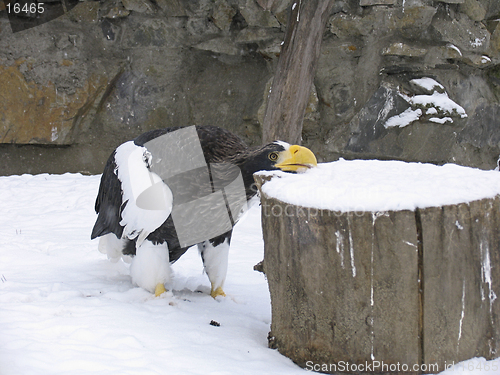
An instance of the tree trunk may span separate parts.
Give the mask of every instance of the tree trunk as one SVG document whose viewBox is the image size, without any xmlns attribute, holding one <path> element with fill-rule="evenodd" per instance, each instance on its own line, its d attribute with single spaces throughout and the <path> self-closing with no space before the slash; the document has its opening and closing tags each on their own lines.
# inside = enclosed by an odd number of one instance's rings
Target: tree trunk
<svg viewBox="0 0 500 375">
<path fill-rule="evenodd" d="M 261 186 L 272 177 L 256 175 L 255 179 L 261 192 L 264 253 L 263 269 L 269 284 L 272 309 L 270 344 L 302 367 L 328 373 L 396 373 L 413 374 L 442 372 L 446 367 L 474 357 L 497 358 L 500 351 L 500 301 L 497 297 L 500 283 L 500 197 L 438 207 L 384 212 L 338 212 L 308 208 L 287 204 L 262 192 Z"/>
<path fill-rule="evenodd" d="M 300 143 L 304 116 L 315 74 L 316 67 L 320 52 L 320 48 L 326 23 L 335 0 L 298 0 L 293 3 L 286 31 L 285 38 L 271 90 L 263 126 L 263 142 L 267 143 L 276 140 L 282 140 L 292 143 Z"/>
</svg>

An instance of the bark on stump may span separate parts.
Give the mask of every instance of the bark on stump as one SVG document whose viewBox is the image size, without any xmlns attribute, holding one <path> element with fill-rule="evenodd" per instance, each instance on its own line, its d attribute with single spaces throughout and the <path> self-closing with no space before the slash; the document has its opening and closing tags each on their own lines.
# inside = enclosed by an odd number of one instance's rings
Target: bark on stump
<svg viewBox="0 0 500 375">
<path fill-rule="evenodd" d="M 315 367 L 323 372 L 336 372 L 407 373 L 434 373 L 443 371 L 446 366 L 474 357 L 497 358 L 500 354 L 500 305 L 495 292 L 500 290 L 500 197 L 447 206 L 410 210 L 379 212 L 339 212 L 294 206 L 265 195 L 260 188 L 268 176 L 256 175 L 255 179 L 261 192 L 263 237 L 265 243 L 263 268 L 269 284 L 272 307 L 270 344 L 299 365 L 311 369 L 311 365 L 327 365 L 328 369 Z M 378 363 L 380 367 L 365 368 Z"/>
</svg>

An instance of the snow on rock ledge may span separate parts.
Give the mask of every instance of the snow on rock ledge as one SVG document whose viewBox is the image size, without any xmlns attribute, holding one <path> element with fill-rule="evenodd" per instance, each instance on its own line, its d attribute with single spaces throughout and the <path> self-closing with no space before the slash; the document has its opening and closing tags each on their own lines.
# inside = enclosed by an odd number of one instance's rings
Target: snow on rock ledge
<svg viewBox="0 0 500 375">
<path fill-rule="evenodd" d="M 272 319 L 269 344 L 305 368 L 312 363 L 349 363 L 354 364 L 379 363 L 409 365 L 403 373 L 416 374 L 411 368 L 422 368 L 426 374 L 443 371 L 446 364 L 455 363 L 475 357 L 495 358 L 500 355 L 500 250 L 500 173 L 449 165 L 440 166 L 392 161 L 341 161 L 322 164 L 304 174 L 260 173 L 254 176 L 261 193 L 264 246 L 263 270 L 268 280 L 272 307 Z M 342 373 L 334 366 L 329 368 L 331 372 Z"/>
<path fill-rule="evenodd" d="M 432 78 L 425 77 L 418 79 L 411 79 L 410 84 L 414 89 L 425 92 L 425 94 L 412 96 L 400 92 L 400 96 L 408 102 L 412 106 L 405 111 L 388 119 L 384 125 L 385 128 L 400 127 L 404 127 L 420 119 L 425 109 L 425 115 L 430 115 L 434 114 L 440 117 L 430 117 L 428 121 L 442 124 L 448 122 L 453 123 L 453 119 L 449 116 L 453 115 L 462 118 L 468 117 L 467 115 L 463 107 L 462 107 L 449 98 L 443 86 Z"/>
</svg>

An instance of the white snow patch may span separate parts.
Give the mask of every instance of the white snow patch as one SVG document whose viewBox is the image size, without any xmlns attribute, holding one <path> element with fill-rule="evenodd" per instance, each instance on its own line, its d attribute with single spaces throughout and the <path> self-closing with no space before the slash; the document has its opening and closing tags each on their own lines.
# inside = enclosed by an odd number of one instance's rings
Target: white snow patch
<svg viewBox="0 0 500 375">
<path fill-rule="evenodd" d="M 449 98 L 444 88 L 440 83 L 433 79 L 428 77 L 424 77 L 417 79 L 413 79 L 409 82 L 424 89 L 428 92 L 432 92 L 432 95 L 418 95 L 410 96 L 400 92 L 399 95 L 409 103 L 410 107 L 400 114 L 390 117 L 384 124 L 385 128 L 399 127 L 401 128 L 407 126 L 421 118 L 424 109 L 426 115 L 435 115 L 428 120 L 432 122 L 442 124 L 449 122 L 453 123 L 453 119 L 449 116 L 455 114 L 464 119 L 467 115 L 463 107 L 462 107 Z M 387 111 L 380 111 L 385 114 Z"/>
<path fill-rule="evenodd" d="M 398 127 L 402 128 L 406 126 L 419 119 L 422 114 L 422 110 L 418 109 L 414 110 L 409 108 L 403 112 L 390 118 L 385 122 L 384 126 L 385 128 Z"/>
<path fill-rule="evenodd" d="M 274 172 L 274 178 L 263 186 L 263 192 L 282 201 L 296 205 L 345 212 L 361 210 L 375 212 L 432 207 L 455 204 L 494 197 L 500 193 L 500 173 L 493 171 L 487 171 L 450 164 L 439 166 L 431 164 L 396 161 L 361 160 L 348 161 L 341 159 L 337 162 L 323 163 L 302 174 L 289 174 L 282 172 Z M 267 172 L 257 172 L 263 174 Z"/>
<path fill-rule="evenodd" d="M 460 56 L 463 56 L 462 53 L 459 48 L 452 44 L 448 44 L 447 47 L 450 48 L 454 49 L 455 50 L 459 53 Z"/>
<path fill-rule="evenodd" d="M 374 123 L 374 126 L 380 119 L 385 118 L 386 118 L 390 111 L 393 109 L 394 105 L 394 100 L 392 96 L 388 96 L 387 99 L 384 104 L 384 108 L 379 112 L 377 119 Z M 383 126 L 388 127 L 387 124 L 387 123 Z"/>
<path fill-rule="evenodd" d="M 335 232 L 336 240 L 336 252 L 339 254 L 341 263 L 341 266 L 344 270 L 344 253 L 343 234 L 338 231 Z"/>
<path fill-rule="evenodd" d="M 299 22 L 300 18 L 300 9 L 302 1 L 303 0 L 299 0 L 298 5 L 299 5 L 299 8 L 297 14 L 296 21 Z M 294 6 L 298 4 L 297 3 L 298 2 L 294 3 Z"/>
<path fill-rule="evenodd" d="M 431 122 L 442 124 L 448 122 L 452 123 L 453 121 L 454 120 L 450 117 L 445 117 L 441 118 L 437 117 L 433 117 L 428 120 Z"/>
<path fill-rule="evenodd" d="M 349 245 L 350 255 L 350 259 L 352 274 L 353 277 L 356 277 L 356 269 L 354 257 L 354 248 L 352 234 L 350 220 L 348 217 L 348 227 Z"/>
<path fill-rule="evenodd" d="M 426 114 L 429 115 L 438 114 L 438 112 L 436 108 L 434 107 L 430 107 L 432 108 L 428 108 L 426 111 Z"/>
<path fill-rule="evenodd" d="M 491 264 L 490 257 L 489 246 L 487 242 L 480 242 L 480 250 L 483 257 L 482 266 L 482 279 L 483 283 L 488 284 L 489 294 L 488 292 L 488 297 L 490 301 L 490 313 L 491 311 L 493 302 L 497 299 L 496 293 L 493 291 L 492 286 L 493 286 L 491 270 Z M 484 292 L 482 297 L 484 301 L 485 298 Z"/>
<path fill-rule="evenodd" d="M 51 141 L 53 142 L 57 140 L 59 136 L 58 134 L 58 130 L 55 126 L 51 128 Z"/>
<path fill-rule="evenodd" d="M 462 303 L 461 318 L 460 316 L 459 327 L 458 340 L 457 347 L 457 351 L 458 353 L 458 348 L 462 334 L 462 330 L 463 322 L 465 315 L 465 278 L 463 281 L 462 296 L 462 300 L 461 298 Z"/>
<path fill-rule="evenodd" d="M 433 91 L 437 88 L 444 90 L 444 87 L 439 83 L 433 79 L 428 77 L 425 77 L 417 79 L 412 79 L 410 82 L 415 84 L 423 88 L 428 91 Z"/>
<path fill-rule="evenodd" d="M 480 47 L 483 45 L 486 39 L 485 37 L 481 38 L 475 38 L 474 41 L 471 41 L 471 46 L 475 48 Z"/>
<path fill-rule="evenodd" d="M 412 243 L 408 241 L 404 240 L 403 242 L 408 245 L 418 250 L 418 246 L 413 243 Z"/>
<path fill-rule="evenodd" d="M 483 55 L 481 58 L 481 62 L 482 64 L 486 64 L 491 62 L 491 59 L 487 56 Z"/>
<path fill-rule="evenodd" d="M 467 116 L 465 110 L 459 105 L 453 101 L 448 97 L 447 93 L 440 93 L 435 91 L 432 95 L 416 95 L 408 99 L 411 104 L 427 107 L 434 107 L 448 114 L 451 114 L 455 112 L 463 118 Z"/>
</svg>

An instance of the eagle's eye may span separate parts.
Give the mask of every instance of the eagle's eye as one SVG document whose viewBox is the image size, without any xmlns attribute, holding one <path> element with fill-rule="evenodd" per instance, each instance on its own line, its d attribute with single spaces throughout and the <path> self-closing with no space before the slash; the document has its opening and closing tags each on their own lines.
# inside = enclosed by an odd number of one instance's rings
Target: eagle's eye
<svg viewBox="0 0 500 375">
<path fill-rule="evenodd" d="M 271 161 L 275 161 L 277 160 L 279 156 L 277 152 L 273 152 L 268 155 L 270 156 L 268 156 Z"/>
</svg>

